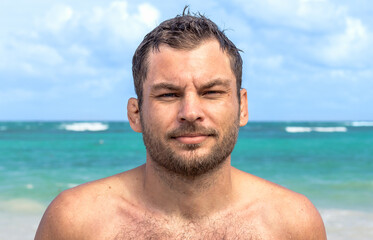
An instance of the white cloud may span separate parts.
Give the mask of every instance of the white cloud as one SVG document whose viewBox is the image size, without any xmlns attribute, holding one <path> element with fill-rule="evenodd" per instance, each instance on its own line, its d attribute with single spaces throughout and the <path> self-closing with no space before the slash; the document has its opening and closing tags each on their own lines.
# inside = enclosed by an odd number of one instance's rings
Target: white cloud
<svg viewBox="0 0 373 240">
<path fill-rule="evenodd" d="M 59 5 L 54 7 L 46 14 L 44 18 L 40 20 L 42 22 L 39 24 L 42 24 L 49 30 L 53 32 L 61 31 L 66 24 L 68 24 L 68 22 L 72 20 L 74 13 L 73 9 L 69 6 L 61 5 Z"/>
<path fill-rule="evenodd" d="M 319 28 L 325 25 L 334 27 L 334 24 L 339 24 L 335 20 L 339 19 L 347 13 L 347 8 L 344 6 L 336 5 L 332 3 L 327 0 L 305 0 L 301 1 L 298 1 L 297 8 L 293 17 L 299 19 L 294 19 L 299 21 L 301 26 L 304 21 L 311 28 Z M 333 20 L 335 21 L 330 23 L 329 20 Z"/>
<path fill-rule="evenodd" d="M 283 62 L 284 61 L 283 56 L 275 55 L 276 56 L 258 57 L 252 57 L 247 59 L 248 61 L 248 63 L 247 63 L 250 67 L 250 69 L 255 70 L 261 69 L 265 71 L 271 70 L 271 71 L 275 70 L 279 70 L 282 66 Z"/>
<path fill-rule="evenodd" d="M 0 54 L 4 56 L 8 56 L 6 60 L 0 62 L 0 69 L 3 69 L 7 71 L 14 71 L 18 74 L 23 72 L 27 74 L 38 74 L 42 73 L 46 70 L 59 66 L 64 63 L 64 58 L 60 54 L 56 48 L 40 43 L 29 42 L 21 41 L 14 39 L 13 41 L 6 43 L 7 47 L 2 49 L 0 52 Z"/>
<path fill-rule="evenodd" d="M 122 64 L 123 58 L 129 56 L 134 47 L 149 30 L 155 26 L 160 16 L 160 12 L 154 7 L 147 3 L 133 5 L 126 1 L 114 1 L 105 6 L 94 6 L 77 8 L 69 5 L 56 5 L 43 15 L 37 16 L 35 28 L 27 29 L 11 33 L 11 38 L 0 40 L 0 56 L 7 56 L 7 60 L 0 61 L 0 69 L 5 69 L 16 74 L 41 74 L 45 78 L 52 79 L 50 75 L 54 74 L 53 78 L 58 78 L 58 75 L 64 75 L 63 81 L 76 78 L 76 74 L 90 76 L 94 75 L 99 78 L 110 68 L 116 72 L 118 64 Z M 71 74 L 71 77 L 66 77 L 66 74 Z"/>
<path fill-rule="evenodd" d="M 81 46 L 77 44 L 74 44 L 70 46 L 68 50 L 74 57 L 89 57 L 91 55 L 91 51 L 85 47 Z"/>
<path fill-rule="evenodd" d="M 79 34 L 79 32 L 92 35 L 86 37 L 101 38 L 111 38 L 111 42 L 120 42 L 122 41 L 135 42 L 143 36 L 148 31 L 155 26 L 160 16 L 159 10 L 147 3 L 140 4 L 136 7 L 137 11 L 132 11 L 132 9 L 127 1 L 113 1 L 107 7 L 95 6 L 88 9 L 74 9 L 70 6 L 59 6 L 52 9 L 39 23 L 44 24 L 44 28 L 55 33 L 64 34 L 69 34 L 68 37 L 75 34 Z M 61 35 L 62 38 L 66 38 L 66 36 Z"/>
<path fill-rule="evenodd" d="M 283 106 L 290 104 L 301 107 L 305 104 L 313 107 L 322 105 L 321 101 L 329 101 L 343 107 L 345 116 L 349 116 L 345 112 L 361 105 L 349 104 L 350 95 L 364 100 L 366 106 L 370 106 L 371 99 L 369 90 L 372 89 L 372 67 L 371 54 L 373 20 L 369 3 L 333 0 L 242 0 L 224 1 L 209 0 L 205 1 L 191 0 L 191 10 L 199 11 L 214 20 L 220 27 L 228 29 L 227 34 L 238 47 L 244 50 L 244 84 L 248 85 L 250 104 L 257 107 L 257 112 L 253 111 L 252 116 L 257 119 L 262 112 L 265 119 L 271 119 L 273 115 L 270 109 L 279 108 L 284 119 L 291 117 L 291 110 Z M 69 112 L 71 104 L 77 108 L 78 116 L 85 116 L 81 112 L 94 106 L 96 112 L 109 111 L 106 107 L 100 107 L 92 103 L 117 103 L 134 94 L 131 73 L 131 58 L 135 49 L 145 34 L 161 21 L 163 16 L 174 16 L 182 10 L 180 3 L 159 1 L 137 2 L 132 0 L 90 1 L 25 1 L 20 5 L 28 7 L 17 10 L 18 14 L 8 10 L 10 18 L 0 17 L 6 25 L 0 28 L 0 81 L 2 85 L 0 92 L 0 102 L 10 101 L 20 109 L 30 106 L 35 106 L 34 112 L 40 109 L 40 104 L 56 106 L 66 105 Z M 67 115 L 61 111 L 62 118 Z M 102 116 L 100 112 L 94 116 Z"/>
<path fill-rule="evenodd" d="M 147 3 L 145 3 L 138 6 L 138 8 L 139 13 L 136 17 L 148 27 L 150 28 L 155 27 L 155 25 L 157 22 L 160 16 L 160 14 L 158 10 L 149 4 Z"/>
<path fill-rule="evenodd" d="M 158 10 L 152 6 L 148 4 L 142 4 L 137 7 L 138 12 L 136 13 L 130 14 L 126 2 L 113 2 L 110 6 L 105 15 L 104 27 L 111 30 L 114 35 L 126 40 L 135 41 L 142 38 L 147 31 L 154 27 L 160 15 Z"/>
<path fill-rule="evenodd" d="M 324 31 L 333 27 L 340 22 L 335 22 L 335 20 L 346 14 L 347 9 L 343 6 L 336 5 L 327 0 L 284 0 L 280 1 L 276 0 L 253 0 L 249 1 L 241 0 L 235 0 L 248 16 L 253 17 L 257 19 L 273 26 L 283 26 L 301 29 L 310 31 L 311 30 Z"/>
<path fill-rule="evenodd" d="M 36 62 L 45 65 L 54 66 L 63 63 L 63 58 L 56 49 L 47 45 L 39 44 L 31 44 L 27 45 L 23 45 L 22 49 L 20 49 L 27 59 L 31 62 Z M 19 44 L 18 47 L 22 47 Z"/>
<path fill-rule="evenodd" d="M 242 8 L 247 17 L 256 21 L 246 22 L 253 25 L 249 40 L 252 46 L 260 46 L 260 48 L 253 51 L 254 57 L 265 55 L 274 54 L 283 55 L 295 62 L 302 62 L 309 65 L 321 65 L 334 68 L 345 67 L 359 68 L 373 67 L 372 61 L 368 60 L 373 53 L 370 46 L 373 40 L 373 36 L 371 32 L 372 26 L 368 26 L 367 20 L 352 16 L 350 12 L 351 6 L 340 2 L 329 0 L 286 0 L 282 1 L 268 0 L 255 0 L 249 1 L 239 0 L 235 0 Z"/>
<path fill-rule="evenodd" d="M 353 18 L 347 17 L 345 31 L 342 33 L 333 35 L 328 38 L 328 43 L 321 52 L 322 56 L 326 61 L 332 65 L 341 65 L 351 64 L 352 66 L 363 67 L 369 62 L 362 62 L 369 59 L 364 59 L 373 52 L 370 50 L 371 46 L 371 37 L 366 28 L 363 24 L 360 19 Z"/>
<path fill-rule="evenodd" d="M 159 22 L 160 14 L 159 10 L 152 5 L 147 3 L 138 4 L 127 1 L 113 1 L 103 5 L 83 4 L 58 4 L 37 15 L 31 15 L 34 23 L 33 27 L 15 29 L 0 39 L 0 81 L 2 85 L 0 92 L 0 102 L 2 107 L 8 104 L 18 105 L 23 103 L 48 102 L 62 105 L 62 101 L 73 102 L 82 99 L 89 102 L 99 99 L 108 101 L 112 98 L 122 98 L 124 94 L 133 94 L 133 87 L 126 87 L 127 83 L 132 85 L 130 66 L 133 52 L 145 34 L 151 30 Z"/>
</svg>

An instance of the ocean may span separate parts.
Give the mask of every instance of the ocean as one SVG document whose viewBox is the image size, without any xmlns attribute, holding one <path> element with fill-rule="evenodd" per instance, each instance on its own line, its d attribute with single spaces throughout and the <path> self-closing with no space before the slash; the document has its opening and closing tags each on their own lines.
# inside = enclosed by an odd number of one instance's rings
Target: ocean
<svg viewBox="0 0 373 240">
<path fill-rule="evenodd" d="M 232 165 L 240 169 L 284 186 L 307 196 L 319 210 L 323 218 L 329 240 L 373 239 L 373 121 L 347 121 L 345 122 L 250 122 L 240 129 L 238 142 L 232 154 Z M 135 167 L 145 162 L 145 151 L 141 134 L 133 132 L 127 122 L 0 122 L 0 240 L 15 240 L 32 239 L 44 211 L 53 198 L 62 191 L 85 182 L 109 176 Z"/>
</svg>

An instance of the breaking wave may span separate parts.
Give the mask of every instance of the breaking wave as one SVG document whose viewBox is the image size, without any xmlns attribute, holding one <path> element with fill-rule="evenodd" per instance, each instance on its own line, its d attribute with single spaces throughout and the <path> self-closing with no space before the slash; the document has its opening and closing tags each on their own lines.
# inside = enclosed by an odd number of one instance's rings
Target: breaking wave
<svg viewBox="0 0 373 240">
<path fill-rule="evenodd" d="M 290 126 L 285 128 L 286 132 L 291 133 L 296 133 L 315 132 L 329 132 L 327 133 L 336 132 L 347 132 L 347 128 L 345 127 L 298 127 Z"/>
<path fill-rule="evenodd" d="M 61 128 L 68 131 L 74 131 L 78 132 L 89 131 L 105 131 L 109 128 L 108 124 L 104 124 L 99 122 L 79 122 L 81 123 L 63 124 L 62 123 Z"/>
<path fill-rule="evenodd" d="M 351 124 L 350 125 L 354 127 L 373 127 L 373 122 L 365 121 L 354 121 L 356 122 L 351 122 Z"/>
</svg>

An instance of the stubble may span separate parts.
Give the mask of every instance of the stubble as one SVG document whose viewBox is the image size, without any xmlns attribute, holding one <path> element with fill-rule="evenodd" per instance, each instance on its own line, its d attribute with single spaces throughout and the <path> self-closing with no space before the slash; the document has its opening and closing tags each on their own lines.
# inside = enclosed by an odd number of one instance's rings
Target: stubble
<svg viewBox="0 0 373 240">
<path fill-rule="evenodd" d="M 141 120 L 143 132 L 143 139 L 148 153 L 155 164 L 171 173 L 187 177 L 195 177 L 203 175 L 217 169 L 221 164 L 225 162 L 233 150 L 238 136 L 239 122 L 237 117 L 225 130 L 224 132 L 218 132 L 216 129 L 203 127 L 195 123 L 186 122 L 176 129 L 174 129 L 160 137 L 155 136 L 149 126 Z M 185 144 L 176 142 L 175 138 L 187 134 L 191 134 L 196 133 L 209 136 L 207 137 L 216 139 L 216 144 L 212 146 L 208 153 L 202 154 L 198 151 L 201 146 L 202 148 L 203 143 L 197 144 Z M 172 143 L 184 153 L 177 152 L 170 147 Z"/>
</svg>

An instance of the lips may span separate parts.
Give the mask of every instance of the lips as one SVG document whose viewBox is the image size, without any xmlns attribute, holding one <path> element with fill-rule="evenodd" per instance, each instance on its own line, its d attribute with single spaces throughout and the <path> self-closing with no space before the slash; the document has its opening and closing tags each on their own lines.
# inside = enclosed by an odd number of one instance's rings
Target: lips
<svg viewBox="0 0 373 240">
<path fill-rule="evenodd" d="M 210 137 L 216 137 L 218 136 L 218 132 L 214 129 L 196 125 L 194 124 L 185 124 L 187 125 L 182 125 L 178 128 L 171 131 L 166 136 L 170 139 L 178 141 L 179 143 L 186 144 L 197 144 L 201 143 Z"/>
<path fill-rule="evenodd" d="M 180 143 L 183 144 L 199 144 L 203 142 L 210 137 L 215 137 L 217 136 L 216 131 L 212 129 L 208 130 L 204 129 L 206 130 L 199 132 L 179 132 L 172 135 L 169 135 L 171 139 L 175 140 Z"/>
<path fill-rule="evenodd" d="M 174 139 L 181 143 L 186 144 L 197 144 L 201 143 L 209 137 L 209 135 L 199 134 L 186 134 L 188 135 L 184 135 L 173 137 L 173 139 Z"/>
</svg>

